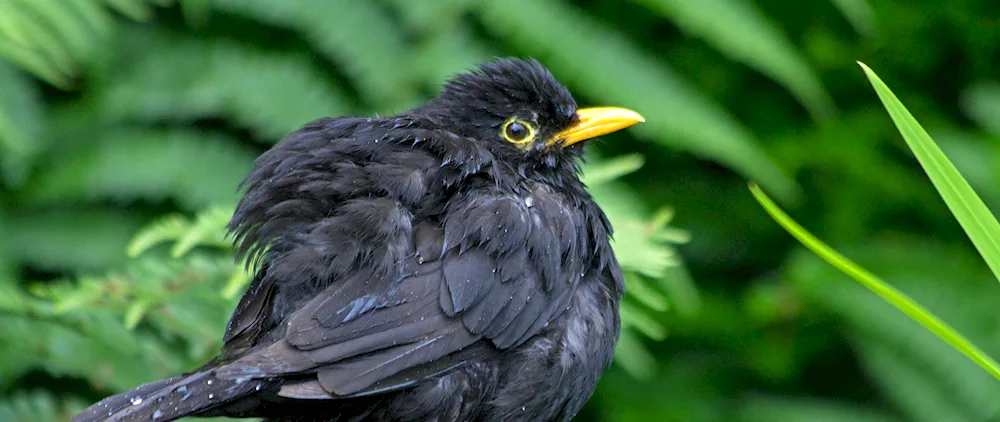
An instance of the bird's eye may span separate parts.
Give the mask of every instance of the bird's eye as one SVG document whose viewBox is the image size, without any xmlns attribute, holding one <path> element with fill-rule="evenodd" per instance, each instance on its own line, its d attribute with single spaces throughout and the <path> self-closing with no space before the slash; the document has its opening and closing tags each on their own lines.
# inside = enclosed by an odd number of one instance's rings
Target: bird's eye
<svg viewBox="0 0 1000 422">
<path fill-rule="evenodd" d="M 512 143 L 521 144 L 530 142 L 533 134 L 533 131 L 530 125 L 520 120 L 513 120 L 507 123 L 506 123 L 503 129 L 503 135 L 506 140 Z"/>
</svg>

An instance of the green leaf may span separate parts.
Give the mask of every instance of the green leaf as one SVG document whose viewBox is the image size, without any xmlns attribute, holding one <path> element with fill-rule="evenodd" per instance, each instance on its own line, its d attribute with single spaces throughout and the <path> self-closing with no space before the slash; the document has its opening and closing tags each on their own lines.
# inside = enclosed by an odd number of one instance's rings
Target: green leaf
<svg viewBox="0 0 1000 422">
<path fill-rule="evenodd" d="M 190 24 L 195 25 L 203 25 L 207 22 L 210 12 L 211 5 L 209 0 L 181 0 L 180 5 L 186 21 Z"/>
<path fill-rule="evenodd" d="M 246 287 L 250 282 L 253 277 L 253 274 L 247 270 L 245 265 L 238 265 L 236 269 L 227 281 L 222 292 L 223 298 L 230 299 L 237 297 Z"/>
<path fill-rule="evenodd" d="M 151 19 L 153 11 L 151 6 L 145 0 L 104 0 L 108 5 L 124 15 L 136 21 L 147 21 Z"/>
<path fill-rule="evenodd" d="M 98 108 L 100 116 L 112 121 L 140 120 L 157 123 L 163 121 L 188 123 L 195 120 L 225 117 L 251 130 L 265 142 L 274 143 L 290 132 L 317 118 L 346 114 L 349 110 L 345 95 L 337 90 L 307 56 L 301 54 L 268 52 L 220 39 L 208 41 L 177 37 L 164 32 L 135 30 L 126 32 L 119 47 L 124 52 L 113 60 L 107 60 L 97 74 L 101 88 L 90 102 L 81 104 L 84 113 L 92 112 L 91 108 Z M 171 72 L 160 70 L 168 62 Z"/>
<path fill-rule="evenodd" d="M 52 210 L 24 208 L 21 213 L 7 216 L 7 231 L 0 241 L 6 242 L 14 261 L 46 269 L 78 271 L 99 269 L 121 263 L 125 258 L 124 251 L 131 233 L 139 226 L 140 222 L 135 215 L 110 208 L 86 208 L 77 206 L 71 209 L 58 209 Z"/>
<path fill-rule="evenodd" d="M 756 396 L 745 400 L 738 407 L 736 420 L 740 422 L 891 422 L 895 419 L 874 409 L 865 409 L 849 402 L 839 403 L 834 401 L 811 398 L 793 398 Z"/>
<path fill-rule="evenodd" d="M 644 138 L 651 139 L 725 164 L 770 188 L 782 199 L 793 199 L 797 194 L 797 187 L 794 181 L 765 154 L 749 131 L 711 100 L 674 74 L 662 59 L 650 55 L 618 33 L 607 28 L 563 2 L 546 2 L 527 0 L 491 0 L 478 3 L 478 13 L 488 29 L 541 60 L 577 94 L 609 105 L 628 107 L 644 115 L 647 122 L 629 130 Z M 559 34 L 559 42 L 552 42 L 552 34 Z"/>
<path fill-rule="evenodd" d="M 641 276 L 634 274 L 627 274 L 626 276 L 628 281 L 627 296 L 655 311 L 666 311 L 669 307 L 668 299 L 660 292 L 648 284 L 649 282 Z"/>
<path fill-rule="evenodd" d="M 16 69 L 0 61 L 0 169 L 4 178 L 15 185 L 20 184 L 26 176 L 31 159 L 39 150 L 43 119 L 43 114 L 40 94 L 34 84 Z"/>
<path fill-rule="evenodd" d="M 666 292 L 667 296 L 669 297 L 672 311 L 677 315 L 683 318 L 694 318 L 701 311 L 702 305 L 702 301 L 694 281 L 686 268 L 682 265 L 677 265 L 666 268 L 664 276 L 655 280 L 662 291 Z"/>
<path fill-rule="evenodd" d="M 876 24 L 873 9 L 867 0 L 831 0 L 831 3 L 839 10 L 859 34 L 870 39 L 876 35 Z"/>
<path fill-rule="evenodd" d="M 97 33 L 88 27 L 88 22 L 76 13 L 73 7 L 68 7 L 67 1 L 37 0 L 20 0 L 25 4 L 31 6 L 34 16 L 51 31 L 52 35 L 64 45 L 69 56 L 76 60 L 89 55 L 97 45 Z"/>
<path fill-rule="evenodd" d="M 134 129 L 92 134 L 97 139 L 74 148 L 66 147 L 58 154 L 53 156 L 49 169 L 27 184 L 25 190 L 27 199 L 36 203 L 61 202 L 74 199 L 83 200 L 106 198 L 127 202 L 139 199 L 162 200 L 173 198 L 189 209 L 197 209 L 217 203 L 232 202 L 236 200 L 236 187 L 250 168 L 254 154 L 230 138 L 185 130 L 165 130 Z"/>
<path fill-rule="evenodd" d="M 141 229 L 132 239 L 128 244 L 127 251 L 128 256 L 133 258 L 138 256 L 155 246 L 166 241 L 178 239 L 183 236 L 190 226 L 190 221 L 182 215 L 178 214 L 174 214 L 162 218 Z"/>
<path fill-rule="evenodd" d="M 980 82 L 974 84 L 965 90 L 962 95 L 962 105 L 968 115 L 983 128 L 996 135 L 1000 135 L 1000 83 L 992 82 Z"/>
<path fill-rule="evenodd" d="M 41 52 L 32 48 L 19 44 L 8 36 L 11 34 L 4 34 L 0 31 L 0 55 L 12 63 L 20 67 L 54 86 L 65 89 L 70 86 L 70 81 L 69 76 L 64 73 L 61 68 Z"/>
<path fill-rule="evenodd" d="M 657 367 L 655 359 L 645 347 L 639 337 L 635 335 L 632 331 L 627 329 L 621 331 L 619 340 L 614 352 L 614 362 L 619 365 L 630 375 L 641 380 L 648 380 L 655 374 Z"/>
<path fill-rule="evenodd" d="M 587 166 L 581 181 L 588 186 L 595 186 L 634 172 L 641 168 L 645 161 L 643 156 L 639 154 L 631 154 L 617 157 L 603 161 L 598 164 Z"/>
<path fill-rule="evenodd" d="M 125 313 L 124 320 L 124 324 L 127 329 L 134 329 L 139 323 L 148 310 L 149 306 L 149 302 L 142 300 L 138 300 L 128 307 Z"/>
<path fill-rule="evenodd" d="M 815 117 L 826 119 L 831 117 L 835 110 L 834 104 L 816 75 L 785 34 L 748 0 L 634 0 L 672 20 L 676 25 L 689 34 L 701 38 L 724 54 L 757 70 L 782 84 L 806 106 Z"/>
<path fill-rule="evenodd" d="M 5 13 L 12 13 L 6 17 L 0 17 L 0 31 L 22 46 L 33 50 L 50 60 L 56 68 L 65 73 L 70 74 L 75 71 L 72 49 L 62 40 L 56 30 L 45 22 L 37 6 L 42 3 L 30 2 L 9 2 L 5 5 L 10 9 Z"/>
<path fill-rule="evenodd" d="M 39 389 L 24 390 L 12 395 L 8 395 L 0 400 L 0 420 L 9 422 L 63 421 L 68 420 L 83 408 L 83 403 L 78 399 L 67 399 L 55 396 L 52 392 Z"/>
<path fill-rule="evenodd" d="M 227 241 L 227 232 L 226 225 L 232 216 L 234 207 L 226 206 L 216 206 L 199 213 L 194 222 L 178 240 L 171 250 L 171 256 L 175 258 L 182 256 L 196 246 L 201 245 L 207 245 L 229 249 L 231 243 Z"/>
<path fill-rule="evenodd" d="M 363 98 L 370 100 L 378 110 L 393 110 L 415 105 L 419 77 L 407 63 L 411 63 L 411 55 L 398 24 L 373 2 L 346 0 L 302 0 L 291 2 L 284 0 L 214 0 L 213 6 L 224 11 L 250 17 L 259 21 L 292 29 L 300 33 L 322 53 L 336 62 L 339 69 L 346 73 L 355 83 Z M 331 17 L 336 17 L 336 23 L 332 24 Z"/>
<path fill-rule="evenodd" d="M 750 183 L 750 189 L 754 197 L 781 226 L 804 245 L 837 269 L 851 277 L 921 325 L 970 359 L 998 380 L 1000 380 L 1000 365 L 982 350 L 953 328 L 906 295 L 834 250 L 808 232 L 784 213 L 756 184 Z"/>
<path fill-rule="evenodd" d="M 1000 224 L 976 193 L 931 138 L 900 101 L 873 71 L 864 64 L 859 63 L 901 134 L 945 202 L 996 277 L 1000 282 Z"/>
<path fill-rule="evenodd" d="M 620 304 L 620 311 L 622 323 L 624 327 L 632 328 L 653 340 L 658 341 L 665 339 L 667 335 L 666 329 L 646 312 L 638 308 L 630 302 L 625 301 Z"/>
</svg>

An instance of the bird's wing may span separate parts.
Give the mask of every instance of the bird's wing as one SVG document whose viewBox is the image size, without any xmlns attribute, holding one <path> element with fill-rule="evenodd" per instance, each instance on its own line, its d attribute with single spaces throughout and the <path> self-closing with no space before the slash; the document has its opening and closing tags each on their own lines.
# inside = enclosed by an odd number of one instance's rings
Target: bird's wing
<svg viewBox="0 0 1000 422">
<path fill-rule="evenodd" d="M 316 374 L 316 378 L 285 390 L 285 396 L 312 397 L 332 394 L 339 396 L 356 396 L 405 387 L 417 380 L 455 368 L 471 357 L 517 346 L 538 333 L 561 309 L 565 309 L 572 294 L 572 288 L 546 289 L 542 281 L 542 272 L 528 252 L 504 254 L 502 262 L 484 246 L 464 248 L 459 244 L 441 253 L 445 231 L 421 226 L 415 230 L 415 248 L 424 251 L 403 262 L 402 277 L 377 277 L 369 270 L 361 271 L 330 287 L 308 302 L 291 316 L 283 339 L 266 348 L 259 349 L 219 369 L 220 376 L 262 378 L 294 374 Z"/>
</svg>

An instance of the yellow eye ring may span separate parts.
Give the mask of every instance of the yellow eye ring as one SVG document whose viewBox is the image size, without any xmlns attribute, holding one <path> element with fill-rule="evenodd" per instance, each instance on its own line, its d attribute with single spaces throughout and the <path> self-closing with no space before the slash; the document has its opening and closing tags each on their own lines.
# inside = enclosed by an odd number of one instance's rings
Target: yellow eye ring
<svg viewBox="0 0 1000 422">
<path fill-rule="evenodd" d="M 530 143 L 534 140 L 535 132 L 533 127 L 528 123 L 518 119 L 511 119 L 503 125 L 501 133 L 505 140 L 513 144 L 522 145 Z"/>
</svg>

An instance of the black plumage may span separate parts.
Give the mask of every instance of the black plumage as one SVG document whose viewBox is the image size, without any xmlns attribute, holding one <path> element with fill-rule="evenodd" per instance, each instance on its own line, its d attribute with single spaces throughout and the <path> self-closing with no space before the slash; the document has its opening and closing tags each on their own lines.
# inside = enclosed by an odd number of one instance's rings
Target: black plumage
<svg viewBox="0 0 1000 422">
<path fill-rule="evenodd" d="M 106 399 L 83 411 L 74 421 L 164 421 L 186 416 L 233 416 L 302 421 L 452 421 L 569 420 L 580 410 L 610 362 L 619 331 L 618 304 L 624 289 L 621 272 L 610 245 L 611 225 L 577 177 L 583 148 L 577 142 L 642 121 L 633 111 L 611 108 L 578 109 L 569 91 L 535 60 L 500 59 L 453 78 L 436 98 L 410 111 L 387 118 L 339 117 L 311 122 L 259 157 L 243 185 L 246 191 L 229 225 L 240 253 L 260 268 L 232 316 L 219 357 L 189 374 L 155 382 Z"/>
</svg>

